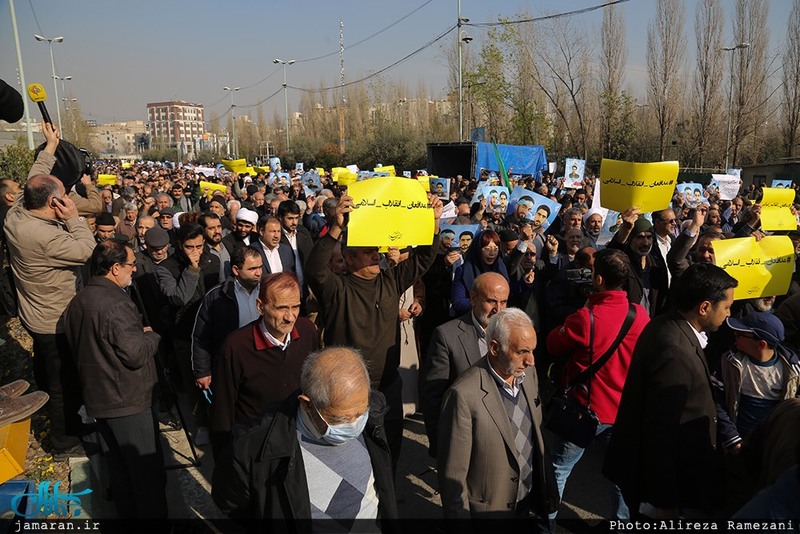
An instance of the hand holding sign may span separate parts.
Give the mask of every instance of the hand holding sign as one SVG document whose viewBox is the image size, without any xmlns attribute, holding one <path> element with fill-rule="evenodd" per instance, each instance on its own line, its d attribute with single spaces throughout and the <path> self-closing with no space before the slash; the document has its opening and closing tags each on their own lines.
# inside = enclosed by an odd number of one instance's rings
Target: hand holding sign
<svg viewBox="0 0 800 534">
<path fill-rule="evenodd" d="M 353 211 L 353 198 L 347 194 L 343 194 L 339 199 L 337 204 L 335 213 L 336 217 L 334 223 L 329 232 L 334 239 L 339 239 L 343 230 L 346 228 L 349 218 L 349 213 Z"/>
</svg>

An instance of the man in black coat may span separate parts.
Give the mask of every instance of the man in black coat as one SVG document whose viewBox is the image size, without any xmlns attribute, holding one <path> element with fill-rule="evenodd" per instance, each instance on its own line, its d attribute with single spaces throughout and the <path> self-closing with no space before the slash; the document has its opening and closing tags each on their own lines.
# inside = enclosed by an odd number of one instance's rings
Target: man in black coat
<svg viewBox="0 0 800 534">
<path fill-rule="evenodd" d="M 303 266 L 310 254 L 314 244 L 311 234 L 308 229 L 300 224 L 300 209 L 296 202 L 292 200 L 285 200 L 279 204 L 277 212 L 277 217 L 281 224 L 282 232 L 280 243 L 290 246 L 294 254 L 295 262 L 295 272 L 302 289 L 303 303 L 308 293 L 308 287 L 303 275 Z"/>
<path fill-rule="evenodd" d="M 131 285 L 136 266 L 133 249 L 115 240 L 104 240 L 95 248 L 90 261 L 94 276 L 85 288 L 74 297 L 65 314 L 65 333 L 76 359 L 87 414 L 96 419 L 109 472 L 109 480 L 120 519 L 167 518 L 166 475 L 151 404 L 153 390 L 156 380 L 155 356 L 160 338 L 150 327 L 143 327 L 137 309 L 123 290 Z"/>
<path fill-rule="evenodd" d="M 640 512 L 656 519 L 697 517 L 698 511 L 713 508 L 717 479 L 717 418 L 708 365 L 703 350 L 707 342 L 706 334 L 717 330 L 729 315 L 737 281 L 717 266 L 695 263 L 673 282 L 676 310 L 656 318 L 646 326 L 637 343 L 622 395 L 618 414 L 606 456 L 604 474 L 621 489 L 633 519 Z"/>
<path fill-rule="evenodd" d="M 219 508 L 233 517 L 279 521 L 289 530 L 305 530 L 316 521 L 338 524 L 345 530 L 352 530 L 357 515 L 361 523 L 358 527 L 371 531 L 392 529 L 390 521 L 397 518 L 391 459 L 383 425 L 385 402 L 381 394 L 370 390 L 370 381 L 363 359 L 352 349 L 342 347 L 328 349 L 308 356 L 302 370 L 301 390 L 289 396 L 278 409 L 270 409 L 256 426 L 244 433 L 241 427 L 232 447 L 226 449 L 215 465 L 211 495 Z M 372 528 L 365 527 L 368 520 L 375 523 Z"/>
</svg>

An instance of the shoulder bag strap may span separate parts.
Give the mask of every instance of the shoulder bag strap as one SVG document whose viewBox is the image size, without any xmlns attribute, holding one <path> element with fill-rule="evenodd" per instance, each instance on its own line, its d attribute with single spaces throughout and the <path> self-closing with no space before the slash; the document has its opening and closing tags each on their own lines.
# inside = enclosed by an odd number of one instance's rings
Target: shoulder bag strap
<svg viewBox="0 0 800 534">
<path fill-rule="evenodd" d="M 593 351 L 593 341 L 594 319 L 590 308 L 590 366 L 570 381 L 567 387 L 568 389 L 580 384 L 589 379 L 601 368 L 605 365 L 629 331 L 636 316 L 636 311 L 633 305 L 630 304 L 625 320 L 617 337 L 602 356 L 597 361 L 592 361 Z"/>
</svg>

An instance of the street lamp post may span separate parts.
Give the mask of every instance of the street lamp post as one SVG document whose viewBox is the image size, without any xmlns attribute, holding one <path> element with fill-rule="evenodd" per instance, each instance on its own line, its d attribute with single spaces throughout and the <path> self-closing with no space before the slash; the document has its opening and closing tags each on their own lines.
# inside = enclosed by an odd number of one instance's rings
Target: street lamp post
<svg viewBox="0 0 800 534">
<path fill-rule="evenodd" d="M 724 52 L 730 52 L 730 70 L 729 74 L 730 78 L 729 89 L 729 97 L 727 134 L 725 156 L 725 167 L 726 173 L 729 166 L 729 156 L 731 137 L 731 131 L 733 86 L 734 53 L 738 49 L 744 49 L 750 46 L 750 42 L 743 42 L 734 46 L 721 48 Z"/>
<path fill-rule="evenodd" d="M 57 75 L 53 78 L 61 82 L 62 93 L 62 97 L 61 101 L 65 102 L 65 107 L 64 111 L 67 111 L 66 107 L 67 95 L 65 85 L 65 81 L 72 81 L 72 76 L 57 76 Z M 63 131 L 62 134 L 63 137 Z"/>
<path fill-rule="evenodd" d="M 287 76 L 286 69 L 287 65 L 291 65 L 295 63 L 295 60 L 291 60 L 285 61 L 277 58 L 272 60 L 274 64 L 281 64 L 283 67 L 283 86 L 285 106 L 285 119 L 286 141 L 286 147 L 287 153 L 289 150 L 290 137 L 289 130 L 288 100 L 287 93 Z"/>
<path fill-rule="evenodd" d="M 70 104 L 79 100 L 76 98 L 71 98 L 63 97 L 62 100 L 64 103 L 65 111 L 68 115 L 68 124 L 71 128 L 70 132 L 73 139 L 77 142 L 77 136 L 75 119 L 74 112 L 74 108 Z M 66 136 L 62 133 L 62 137 L 66 138 Z"/>
<path fill-rule="evenodd" d="M 37 41 L 45 41 L 48 43 L 50 55 L 52 75 L 57 109 L 58 125 L 59 133 L 62 129 L 60 106 L 60 102 L 57 87 L 57 78 L 55 69 L 53 49 L 52 44 L 55 42 L 60 43 L 64 40 L 63 36 L 53 38 L 49 38 L 36 34 L 34 36 Z"/>
<path fill-rule="evenodd" d="M 237 159 L 238 155 L 238 150 L 236 137 L 235 120 L 234 107 L 235 109 L 234 98 L 234 92 L 238 91 L 242 88 L 238 87 L 233 88 L 225 86 L 222 90 L 230 92 L 231 104 L 232 130 L 233 142 L 232 153 L 233 159 Z"/>
<path fill-rule="evenodd" d="M 462 43 L 468 43 L 473 40 L 466 32 L 461 30 L 462 24 L 469 22 L 469 19 L 461 17 L 461 0 L 458 0 L 457 40 L 458 68 L 457 74 L 458 82 L 458 97 L 459 119 L 459 141 L 464 141 L 463 128 L 463 64 Z"/>
</svg>

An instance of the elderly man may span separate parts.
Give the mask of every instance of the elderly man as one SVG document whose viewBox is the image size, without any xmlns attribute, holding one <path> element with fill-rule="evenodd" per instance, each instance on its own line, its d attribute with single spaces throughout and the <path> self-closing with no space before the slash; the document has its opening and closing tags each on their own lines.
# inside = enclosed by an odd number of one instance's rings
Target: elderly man
<svg viewBox="0 0 800 534">
<path fill-rule="evenodd" d="M 147 247 L 145 239 L 145 235 L 147 231 L 155 226 L 155 220 L 152 216 L 144 215 L 138 218 L 136 226 L 136 244 L 134 247 L 135 252 L 140 253 L 145 251 Z"/>
<path fill-rule="evenodd" d="M 82 283 L 80 269 L 90 257 L 95 246 L 94 238 L 83 217 L 79 217 L 75 203 L 67 196 L 62 182 L 53 176 L 38 175 L 29 179 L 24 186 L 22 200 L 17 200 L 7 213 L 4 227 L 12 271 L 19 301 L 19 318 L 33 339 L 33 369 L 38 388 L 50 394 L 48 409 L 51 422 L 51 438 L 56 456 L 82 454 L 76 436 L 82 431 L 77 412 L 81 405 L 80 390 L 73 358 L 64 333 L 63 312 Z"/>
<path fill-rule="evenodd" d="M 378 247 L 347 247 L 343 243 L 343 254 L 349 275 L 335 275 L 329 268 L 334 248 L 346 228 L 345 215 L 353 210 L 353 198 L 344 194 L 338 201 L 329 232 L 316 243 L 305 267 L 311 289 L 318 299 L 324 326 L 326 345 L 345 345 L 354 346 L 362 351 L 368 363 L 373 387 L 385 394 L 389 407 L 386 425 L 387 436 L 392 452 L 393 462 L 397 462 L 402 444 L 402 381 L 398 372 L 400 361 L 400 345 L 398 324 L 400 295 L 420 278 L 432 263 L 439 248 L 439 221 L 442 210 L 442 203 L 435 195 L 428 195 L 434 218 L 434 235 L 432 245 L 416 247 L 409 259 L 390 269 L 381 270 Z"/>
<path fill-rule="evenodd" d="M 217 368 L 212 368 L 213 400 L 210 411 L 210 426 L 213 436 L 223 433 L 226 438 L 235 424 L 244 424 L 260 415 L 269 404 L 282 400 L 300 385 L 300 371 L 307 356 L 318 347 L 318 337 L 315 326 L 307 318 L 299 317 L 300 301 L 300 288 L 294 275 L 290 273 L 276 273 L 268 276 L 262 281 L 256 303 L 261 319 L 248 324 L 230 334 L 221 346 Z M 214 444 L 224 443 L 225 439 L 220 440 L 215 439 Z"/>
<path fill-rule="evenodd" d="M 548 514 L 557 508 L 558 496 L 551 464 L 545 457 L 545 448 L 541 432 L 542 416 L 533 352 L 537 343 L 536 333 L 529 317 L 520 309 L 510 308 L 499 312 L 490 320 L 486 333 L 488 354 L 462 374 L 445 395 L 439 427 L 438 475 L 445 519 L 477 519 L 522 518 L 537 514 L 543 525 Z"/>
<path fill-rule="evenodd" d="M 460 375 L 484 356 L 487 351 L 486 329 L 492 316 L 506 308 L 510 291 L 508 281 L 501 275 L 492 271 L 477 276 L 470 292 L 471 311 L 436 328 L 433 333 L 427 356 L 423 364 L 423 380 L 422 392 L 426 430 L 429 440 L 429 454 L 433 457 L 437 456 L 438 434 L 438 425 L 442 399 L 446 391 Z"/>
<path fill-rule="evenodd" d="M 387 443 L 381 430 L 385 402 L 381 394 L 370 390 L 370 380 L 363 360 L 353 348 L 337 347 L 309 355 L 302 369 L 299 391 L 290 395 L 281 406 L 266 413 L 255 428 L 237 438 L 227 455 L 215 464 L 211 494 L 219 508 L 234 517 L 278 520 L 291 529 L 314 529 L 308 521 L 326 521 L 318 526 L 374 531 L 381 530 L 380 522 L 397 519 L 393 478 Z"/>
<path fill-rule="evenodd" d="M 115 240 L 105 240 L 98 245 L 91 256 L 91 269 L 94 276 L 72 301 L 65 314 L 66 337 L 75 354 L 87 414 L 96 419 L 102 447 L 107 462 L 111 489 L 120 519 L 167 518 L 166 474 L 151 404 L 156 377 L 155 356 L 160 338 L 150 327 L 143 327 L 136 307 L 123 290 L 131 285 L 136 266 L 135 255 L 131 248 Z"/>
</svg>

